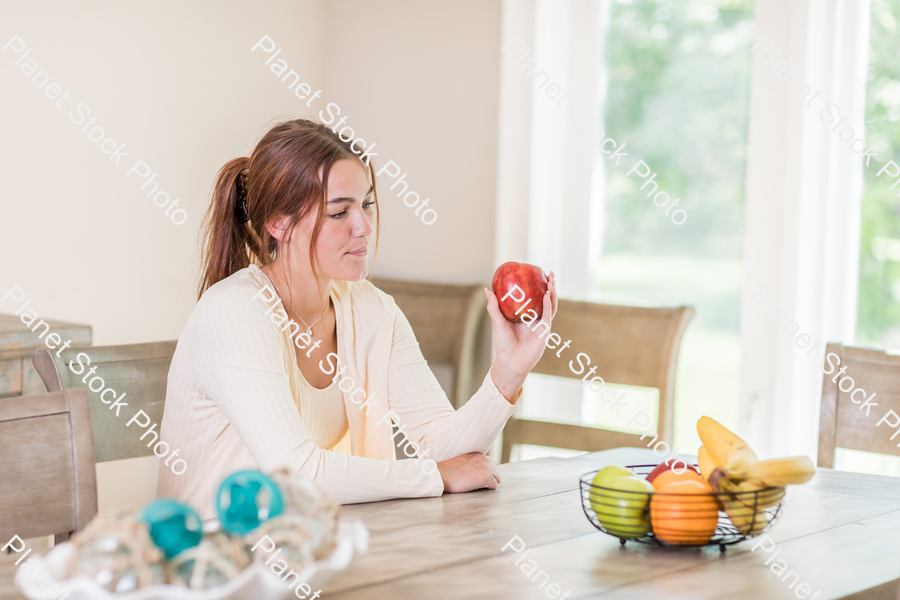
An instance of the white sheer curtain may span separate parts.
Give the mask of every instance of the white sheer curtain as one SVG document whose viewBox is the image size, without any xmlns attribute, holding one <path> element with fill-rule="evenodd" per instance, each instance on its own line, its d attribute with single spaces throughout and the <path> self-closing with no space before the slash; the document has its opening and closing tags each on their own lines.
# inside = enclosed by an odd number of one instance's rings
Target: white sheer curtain
<svg viewBox="0 0 900 600">
<path fill-rule="evenodd" d="M 598 87 L 601 73 L 599 24 L 600 0 L 506 0 L 503 4 L 504 41 L 521 38 L 532 51 L 526 60 L 532 60 L 569 94 L 561 101 L 550 99 L 522 69 L 521 53 L 501 53 L 501 104 L 498 200 L 497 263 L 508 260 L 529 261 L 556 272 L 561 294 L 568 298 L 587 298 L 590 267 L 589 244 L 596 246 L 601 233 L 599 208 L 603 203 L 591 201 L 593 190 L 603 189 L 595 184 L 595 157 L 590 132 L 598 112 Z"/>
<path fill-rule="evenodd" d="M 495 265 L 512 260 L 519 261 L 525 260 L 528 251 L 531 140 L 532 82 L 523 76 L 517 63 L 522 56 L 513 51 L 518 38 L 528 45 L 534 38 L 534 0 L 502 0 L 502 38 L 505 49 L 501 54 L 498 136 L 498 178 L 495 244 Z"/>
<path fill-rule="evenodd" d="M 561 297 L 583 299 L 589 296 L 590 269 L 601 246 L 601 203 L 591 196 L 601 190 L 602 171 L 598 171 L 590 133 L 598 112 L 598 88 L 601 78 L 600 0 L 506 0 L 504 4 L 504 43 L 519 37 L 531 51 L 527 59 L 519 61 L 524 51 L 514 54 L 502 52 L 501 74 L 500 172 L 498 190 L 497 264 L 509 260 L 528 261 L 556 274 Z M 578 381 L 530 377 L 526 383 L 524 405 L 520 416 L 536 417 L 535 411 L 559 421 L 580 422 L 584 393 Z M 543 71 L 567 94 L 560 100 L 551 99 L 534 74 L 531 78 L 521 67 L 530 58 Z"/>
<path fill-rule="evenodd" d="M 590 202 L 595 159 L 590 132 L 597 110 L 597 83 L 599 71 L 599 0 L 537 0 L 536 5 L 535 50 L 536 62 L 551 72 L 570 94 L 558 105 L 533 85 L 532 115 L 531 184 L 529 239 L 529 260 L 552 269 L 556 272 L 561 294 L 569 298 L 587 298 L 590 279 L 588 247 L 592 236 L 599 236 L 603 229 L 590 226 L 597 221 L 599 204 Z"/>
<path fill-rule="evenodd" d="M 741 325 L 742 345 L 741 432 L 761 455 L 816 454 L 824 346 L 829 341 L 853 342 L 855 326 L 862 162 L 830 130 L 819 114 L 831 102 L 838 104 L 855 132 L 863 132 L 868 13 L 868 0 L 802 0 L 785 3 L 780 0 L 756 0 L 757 41 L 765 35 L 775 41 L 776 49 L 766 54 L 760 46 L 753 53 L 744 244 L 744 268 Z M 780 48 L 780 56 L 811 88 L 811 95 L 802 100 L 789 92 L 788 85 L 772 72 L 772 56 Z M 802 349 L 801 333 L 806 333 L 818 347 Z M 816 100 L 809 99 L 820 88 L 823 94 Z"/>
</svg>

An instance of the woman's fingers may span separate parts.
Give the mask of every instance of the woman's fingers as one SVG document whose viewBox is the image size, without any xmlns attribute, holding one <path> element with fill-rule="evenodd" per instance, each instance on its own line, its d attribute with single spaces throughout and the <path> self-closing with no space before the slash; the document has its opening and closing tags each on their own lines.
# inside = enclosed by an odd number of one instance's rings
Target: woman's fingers
<svg viewBox="0 0 900 600">
<path fill-rule="evenodd" d="M 486 469 L 486 486 L 490 489 L 496 489 L 500 481 L 500 475 L 495 462 L 490 457 L 484 456 L 483 458 L 484 466 Z"/>
<path fill-rule="evenodd" d="M 451 493 L 466 492 L 485 488 L 495 490 L 500 481 L 500 475 L 495 461 L 489 457 L 476 452 L 472 452 L 443 461 L 437 463 L 444 485 L 445 492 Z"/>
<path fill-rule="evenodd" d="M 486 457 L 489 468 L 492 475 L 498 484 L 500 483 L 501 479 L 498 467 L 496 462 L 490 457 Z"/>
<path fill-rule="evenodd" d="M 553 317 L 555 313 L 555 308 L 553 304 L 552 296 L 552 292 L 549 288 L 544 296 L 543 301 L 543 305 L 542 320 L 544 320 L 551 324 Z"/>
<path fill-rule="evenodd" d="M 487 288 L 484 288 L 485 294 L 488 302 L 487 307 L 488 312 L 494 326 L 495 326 L 495 330 L 502 327 L 506 320 L 503 316 L 500 310 L 498 301 L 495 294 Z"/>
<path fill-rule="evenodd" d="M 552 270 L 550 276 L 550 281 L 549 290 L 551 293 L 552 306 L 552 310 L 551 314 L 554 318 L 558 308 L 558 296 L 557 292 L 555 279 L 555 275 Z"/>
</svg>

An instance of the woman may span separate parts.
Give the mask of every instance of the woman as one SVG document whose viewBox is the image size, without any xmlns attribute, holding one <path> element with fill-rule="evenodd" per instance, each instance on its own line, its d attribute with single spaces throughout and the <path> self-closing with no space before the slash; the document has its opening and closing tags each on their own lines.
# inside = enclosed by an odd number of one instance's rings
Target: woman
<svg viewBox="0 0 900 600">
<path fill-rule="evenodd" d="M 422 356 L 409 323 L 391 298 L 366 280 L 373 230 L 377 246 L 378 220 L 374 165 L 365 166 L 351 146 L 322 124 L 299 119 L 276 125 L 262 138 L 249 158 L 234 159 L 221 168 L 207 215 L 200 298 L 180 338 L 169 371 L 166 403 L 160 435 L 189 465 L 180 476 L 161 462 L 157 496 L 177 498 L 201 509 L 204 518 L 215 516 L 213 496 L 224 476 L 241 467 L 269 471 L 285 465 L 293 472 L 312 479 L 341 504 L 397 498 L 424 497 L 496 487 L 500 479 L 495 461 L 483 455 L 514 410 L 525 377 L 542 355 L 545 343 L 521 323 L 510 323 L 500 313 L 496 296 L 487 289 L 489 315 L 493 323 L 496 358 L 479 391 L 458 412 L 453 409 Z M 549 292 L 542 298 L 544 315 L 554 315 L 556 303 L 555 283 L 551 272 Z M 393 460 L 397 439 L 408 454 L 418 452 L 419 460 Z M 392 439 L 392 417 L 403 430 Z"/>
</svg>

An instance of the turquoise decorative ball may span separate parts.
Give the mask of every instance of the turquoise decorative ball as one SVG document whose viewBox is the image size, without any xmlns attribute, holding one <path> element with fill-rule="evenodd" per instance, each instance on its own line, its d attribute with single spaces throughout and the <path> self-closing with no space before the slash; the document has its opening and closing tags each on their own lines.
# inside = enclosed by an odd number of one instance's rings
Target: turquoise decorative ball
<svg viewBox="0 0 900 600">
<path fill-rule="evenodd" d="M 247 534 L 265 521 L 282 513 L 284 505 L 282 494 L 277 485 L 268 476 L 258 471 L 246 470 L 233 473 L 222 482 L 217 494 L 216 508 L 219 520 L 223 529 L 241 535 Z"/>
<path fill-rule="evenodd" d="M 200 543 L 202 536 L 202 522 L 197 512 L 189 506 L 173 500 L 161 499 L 150 504 L 141 511 L 139 517 L 148 527 L 151 539 L 164 553 L 166 557 L 170 559 L 185 549 L 196 546 Z"/>
</svg>

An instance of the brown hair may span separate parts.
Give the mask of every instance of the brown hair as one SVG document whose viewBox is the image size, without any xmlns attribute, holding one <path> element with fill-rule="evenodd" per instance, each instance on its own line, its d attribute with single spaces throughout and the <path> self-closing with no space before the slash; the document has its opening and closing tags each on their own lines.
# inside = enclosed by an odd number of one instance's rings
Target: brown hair
<svg viewBox="0 0 900 600">
<path fill-rule="evenodd" d="M 314 249 L 325 217 L 327 197 L 327 183 L 331 167 L 340 160 L 359 157 L 350 147 L 350 140 L 345 141 L 325 125 L 302 119 L 276 124 L 262 137 L 249 157 L 242 157 L 228 161 L 219 171 L 210 204 L 204 217 L 202 257 L 203 273 L 199 287 L 198 298 L 211 286 L 252 263 L 265 266 L 275 259 L 278 242 L 265 227 L 272 219 L 283 216 L 289 217 L 288 228 L 292 227 L 318 206 L 319 211 L 310 242 L 311 265 L 318 284 Z M 247 169 L 244 185 L 249 222 L 240 224 L 235 215 L 235 207 L 238 200 L 238 178 Z M 380 221 L 375 184 L 375 166 L 370 163 L 367 168 L 376 209 L 376 241 L 374 254 L 377 255 Z"/>
</svg>

